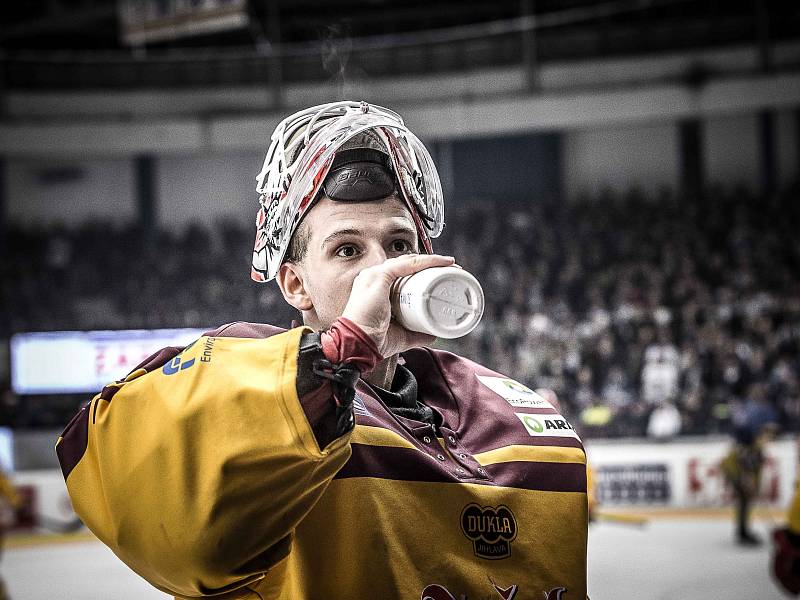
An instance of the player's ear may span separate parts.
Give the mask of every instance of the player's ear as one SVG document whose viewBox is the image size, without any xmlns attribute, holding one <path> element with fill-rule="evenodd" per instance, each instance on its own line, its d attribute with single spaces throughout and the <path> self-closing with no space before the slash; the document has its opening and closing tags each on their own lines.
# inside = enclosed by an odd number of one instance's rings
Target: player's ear
<svg viewBox="0 0 800 600">
<path fill-rule="evenodd" d="M 304 284 L 304 276 L 303 269 L 297 264 L 290 262 L 284 262 L 279 268 L 276 278 L 277 283 L 285 300 L 295 308 L 301 311 L 307 311 L 313 309 L 313 304 Z"/>
</svg>

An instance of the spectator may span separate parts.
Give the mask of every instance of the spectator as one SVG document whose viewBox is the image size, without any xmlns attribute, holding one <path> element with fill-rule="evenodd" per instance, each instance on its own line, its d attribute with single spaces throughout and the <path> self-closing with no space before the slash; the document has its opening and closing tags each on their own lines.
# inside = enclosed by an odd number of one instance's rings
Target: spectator
<svg viewBox="0 0 800 600">
<path fill-rule="evenodd" d="M 651 412 L 647 427 L 647 436 L 658 441 L 667 441 L 677 436 L 681 428 L 681 414 L 672 402 L 667 401 L 663 401 Z"/>
</svg>

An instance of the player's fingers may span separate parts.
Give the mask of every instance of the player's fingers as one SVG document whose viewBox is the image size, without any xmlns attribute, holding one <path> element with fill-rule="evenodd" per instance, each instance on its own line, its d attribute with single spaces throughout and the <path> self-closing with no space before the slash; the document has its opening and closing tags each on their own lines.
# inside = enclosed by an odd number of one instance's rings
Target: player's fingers
<svg viewBox="0 0 800 600">
<path fill-rule="evenodd" d="M 392 280 L 410 275 L 425 269 L 433 267 L 440 267 L 453 265 L 455 261 L 454 257 L 432 254 L 433 255 L 421 254 L 409 254 L 391 258 L 378 266 L 386 276 Z"/>
<path fill-rule="evenodd" d="M 408 254 L 388 259 L 382 263 L 365 268 L 357 275 L 354 281 L 354 289 L 369 289 L 377 285 L 382 288 L 390 286 L 395 280 L 415 273 L 427 268 L 449 266 L 454 265 L 454 258 L 450 256 L 418 254 Z"/>
</svg>

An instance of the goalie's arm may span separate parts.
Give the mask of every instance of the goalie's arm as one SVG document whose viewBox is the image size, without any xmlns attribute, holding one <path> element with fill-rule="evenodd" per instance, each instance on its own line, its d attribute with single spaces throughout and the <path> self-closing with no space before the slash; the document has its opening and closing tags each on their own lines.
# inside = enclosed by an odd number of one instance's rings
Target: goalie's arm
<svg viewBox="0 0 800 600">
<path fill-rule="evenodd" d="M 56 445 L 74 508 L 86 525 L 134 570 L 162 591 L 187 598 L 238 589 L 263 577 L 265 572 L 290 552 L 293 532 L 349 457 L 352 419 L 339 418 L 331 380 L 313 374 L 315 358 L 324 358 L 320 350 L 300 353 L 301 339 L 311 330 L 299 328 L 264 339 L 204 337 L 181 354 L 167 350 L 167 361 L 161 369 L 134 371 L 124 382 L 106 388 L 73 419 Z"/>
</svg>

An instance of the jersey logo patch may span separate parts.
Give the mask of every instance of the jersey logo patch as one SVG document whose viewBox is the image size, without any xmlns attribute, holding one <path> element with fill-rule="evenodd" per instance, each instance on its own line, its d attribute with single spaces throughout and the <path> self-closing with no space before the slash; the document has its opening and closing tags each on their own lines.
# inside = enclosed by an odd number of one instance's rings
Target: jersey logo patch
<svg viewBox="0 0 800 600">
<path fill-rule="evenodd" d="M 506 505 L 482 507 L 474 503 L 470 503 L 463 509 L 461 517 L 461 529 L 465 536 L 472 541 L 475 555 L 481 558 L 493 560 L 507 558 L 511 553 L 511 542 L 517 537 L 517 524 L 514 514 Z"/>
<path fill-rule="evenodd" d="M 487 376 L 476 375 L 477 379 L 484 385 L 507 401 L 511 406 L 523 408 L 553 408 L 551 404 L 532 390 L 520 383 L 512 379 L 503 377 Z"/>
<path fill-rule="evenodd" d="M 570 423 L 561 414 L 549 414 L 543 415 L 539 414 L 519 413 L 515 413 L 522 423 L 529 435 L 533 437 L 543 436 L 550 437 L 567 437 L 579 439 Z"/>
<path fill-rule="evenodd" d="M 184 362 L 182 362 L 181 356 L 177 356 L 170 361 L 171 362 L 165 364 L 162 368 L 162 372 L 166 375 L 173 375 L 177 373 L 182 370 L 185 370 L 191 367 L 195 364 L 195 359 L 193 358 Z"/>
</svg>

